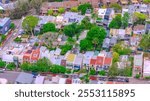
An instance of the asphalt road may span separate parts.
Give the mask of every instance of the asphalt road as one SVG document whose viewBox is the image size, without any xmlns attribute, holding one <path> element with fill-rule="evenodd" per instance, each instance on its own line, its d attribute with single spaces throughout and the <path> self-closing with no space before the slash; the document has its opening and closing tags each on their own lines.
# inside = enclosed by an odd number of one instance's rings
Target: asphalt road
<svg viewBox="0 0 150 101">
<path fill-rule="evenodd" d="M 8 80 L 8 83 L 13 84 L 20 73 L 21 72 L 8 71 L 3 72 L 5 73 L 0 73 L 0 78 L 4 78 Z"/>
</svg>

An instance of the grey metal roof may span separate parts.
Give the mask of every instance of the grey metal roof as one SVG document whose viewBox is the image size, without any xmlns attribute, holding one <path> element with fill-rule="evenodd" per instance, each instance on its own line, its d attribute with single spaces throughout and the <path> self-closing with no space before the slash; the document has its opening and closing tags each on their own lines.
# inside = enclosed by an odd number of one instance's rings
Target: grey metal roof
<svg viewBox="0 0 150 101">
<path fill-rule="evenodd" d="M 112 37 L 110 41 L 110 44 L 116 44 L 117 42 L 117 38 L 113 37 Z"/>
<path fill-rule="evenodd" d="M 104 48 L 109 48 L 110 39 L 109 38 L 105 38 L 105 39 L 102 46 Z"/>
<path fill-rule="evenodd" d="M 21 72 L 17 78 L 16 80 L 16 84 L 17 82 L 21 84 L 32 84 L 34 79 L 32 74 L 27 73 L 23 72 Z"/>
</svg>

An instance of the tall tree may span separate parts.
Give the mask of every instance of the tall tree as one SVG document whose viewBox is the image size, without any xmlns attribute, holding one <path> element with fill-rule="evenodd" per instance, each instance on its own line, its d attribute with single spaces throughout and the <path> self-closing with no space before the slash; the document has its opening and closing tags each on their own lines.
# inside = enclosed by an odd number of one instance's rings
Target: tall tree
<svg viewBox="0 0 150 101">
<path fill-rule="evenodd" d="M 55 32 L 56 30 L 55 24 L 51 23 L 47 23 L 43 25 L 42 30 L 44 33 L 47 32 Z"/>
<path fill-rule="evenodd" d="M 88 39 L 84 39 L 80 41 L 80 51 L 86 51 L 94 49 L 93 48 L 92 44 Z"/>
<path fill-rule="evenodd" d="M 119 13 L 118 16 L 117 14 L 115 18 L 112 18 L 114 19 L 110 22 L 109 27 L 109 28 L 113 28 L 118 29 L 122 26 L 121 15 Z"/>
<path fill-rule="evenodd" d="M 129 13 L 126 12 L 126 14 L 125 12 L 122 18 L 122 27 L 124 28 L 128 27 L 129 21 Z"/>
<path fill-rule="evenodd" d="M 27 16 L 23 21 L 22 26 L 25 32 L 33 34 L 31 35 L 34 36 L 34 31 L 33 31 L 35 27 L 38 23 L 38 19 L 39 20 L 37 17 L 33 16 Z"/>
<path fill-rule="evenodd" d="M 139 24 L 144 24 L 147 18 L 148 18 L 147 15 L 139 12 L 134 12 L 133 17 L 133 21 L 134 25 Z"/>
<path fill-rule="evenodd" d="M 122 10 L 122 6 L 117 3 L 112 3 L 110 6 L 110 8 L 115 8 L 113 9 L 117 12 Z"/>
<path fill-rule="evenodd" d="M 83 16 L 86 12 L 88 8 L 89 9 L 93 10 L 92 5 L 88 3 L 84 3 L 86 4 L 82 4 L 78 6 L 78 10 L 82 12 L 81 13 Z"/>
<path fill-rule="evenodd" d="M 40 12 L 40 9 L 42 5 L 43 0 L 31 0 L 30 5 L 32 7 L 35 9 L 37 14 L 41 13 Z"/>
<path fill-rule="evenodd" d="M 119 60 L 119 54 L 117 52 L 113 52 L 113 63 L 120 61 Z"/>
<path fill-rule="evenodd" d="M 117 67 L 117 64 L 115 63 L 114 62 L 110 68 L 109 67 L 108 76 L 110 77 L 114 77 L 118 76 L 118 71 L 119 71 Z"/>
<path fill-rule="evenodd" d="M 145 34 L 142 36 L 142 40 L 140 42 L 139 46 L 143 49 L 147 51 L 148 50 L 150 50 L 150 32 L 149 34 Z"/>
</svg>

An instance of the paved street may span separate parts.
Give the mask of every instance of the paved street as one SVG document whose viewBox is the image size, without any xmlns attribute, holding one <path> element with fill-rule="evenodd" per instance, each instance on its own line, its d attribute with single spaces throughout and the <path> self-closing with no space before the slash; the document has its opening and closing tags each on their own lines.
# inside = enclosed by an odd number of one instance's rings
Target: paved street
<svg viewBox="0 0 150 101">
<path fill-rule="evenodd" d="M 2 51 L 4 47 L 9 47 L 9 44 L 11 44 L 15 38 L 19 35 L 19 31 L 21 28 L 21 24 L 24 18 L 24 17 L 21 19 L 11 21 L 16 25 L 16 28 L 10 35 L 4 43 L 2 47 Z"/>
<path fill-rule="evenodd" d="M 134 78 L 130 78 L 130 80 L 129 84 L 150 84 L 150 80 L 139 80 Z"/>
<path fill-rule="evenodd" d="M 8 71 L 3 72 L 5 73 L 0 73 L 0 78 L 4 78 L 8 80 L 8 83 L 12 84 L 13 83 L 14 83 L 16 79 L 20 72 L 16 72 Z"/>
</svg>

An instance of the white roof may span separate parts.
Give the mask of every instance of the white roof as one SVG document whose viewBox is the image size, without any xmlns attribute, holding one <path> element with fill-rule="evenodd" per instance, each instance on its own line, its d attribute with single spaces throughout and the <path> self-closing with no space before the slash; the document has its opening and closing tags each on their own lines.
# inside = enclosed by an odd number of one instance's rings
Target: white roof
<svg viewBox="0 0 150 101">
<path fill-rule="evenodd" d="M 2 61 L 9 62 L 14 62 L 13 59 L 14 56 L 13 55 L 9 55 L 5 54 L 3 55 L 2 56 Z"/>
<path fill-rule="evenodd" d="M 123 29 L 119 29 L 119 35 L 125 35 L 125 30 Z"/>
<path fill-rule="evenodd" d="M 65 84 L 66 82 L 66 78 L 60 78 L 59 80 L 59 84 Z"/>
<path fill-rule="evenodd" d="M 106 11 L 106 9 L 99 9 L 98 11 L 98 15 L 105 15 Z"/>
<path fill-rule="evenodd" d="M 137 66 L 142 67 L 143 58 L 143 54 L 139 54 L 141 55 L 134 55 L 134 66 Z"/>
<path fill-rule="evenodd" d="M 43 84 L 44 82 L 44 78 L 46 77 L 42 76 L 37 76 L 34 83 L 37 84 Z"/>
<path fill-rule="evenodd" d="M 94 53 L 93 51 L 87 51 L 84 55 L 85 58 L 87 59 L 91 59 L 93 57 Z"/>
<path fill-rule="evenodd" d="M 57 48 L 54 53 L 56 55 L 60 55 L 61 51 L 61 49 L 59 48 Z"/>
</svg>

